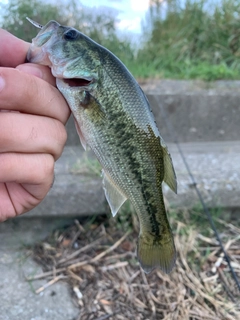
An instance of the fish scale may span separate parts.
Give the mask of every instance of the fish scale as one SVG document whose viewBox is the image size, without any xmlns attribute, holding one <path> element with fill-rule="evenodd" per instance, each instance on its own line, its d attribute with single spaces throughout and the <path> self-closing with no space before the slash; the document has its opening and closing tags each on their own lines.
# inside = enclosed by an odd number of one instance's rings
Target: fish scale
<svg viewBox="0 0 240 320">
<path fill-rule="evenodd" d="M 177 186 L 176 177 L 170 155 L 157 127 L 147 99 L 141 88 L 121 61 L 109 51 L 75 29 L 69 27 L 65 27 L 54 21 L 50 21 L 47 25 L 43 27 L 31 44 L 27 57 L 30 62 L 48 65 L 57 79 L 56 83 L 59 90 L 65 98 L 73 114 L 80 139 L 84 147 L 89 144 L 103 168 L 103 187 L 113 215 L 117 213 L 122 204 L 128 199 L 132 202 L 139 219 L 140 227 L 137 250 L 137 254 L 141 267 L 147 273 L 158 267 L 167 273 L 171 271 L 175 263 L 176 255 L 174 243 L 164 204 L 162 189 L 162 182 L 165 181 L 175 193 Z M 39 27 L 37 23 L 32 23 Z"/>
</svg>

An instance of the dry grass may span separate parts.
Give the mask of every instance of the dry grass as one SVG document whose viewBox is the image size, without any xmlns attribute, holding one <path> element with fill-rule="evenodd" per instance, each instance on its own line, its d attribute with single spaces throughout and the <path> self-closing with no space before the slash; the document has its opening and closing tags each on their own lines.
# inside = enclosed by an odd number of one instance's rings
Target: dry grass
<svg viewBox="0 0 240 320">
<path fill-rule="evenodd" d="M 37 245 L 33 250 L 34 257 L 43 267 L 44 272 L 28 280 L 47 278 L 46 286 L 38 289 L 37 294 L 55 282 L 61 280 L 68 281 L 74 299 L 80 310 L 78 320 L 131 319 L 139 320 L 156 319 L 166 319 L 216 320 L 220 319 L 233 320 L 240 319 L 240 295 L 214 238 L 203 236 L 192 227 L 187 226 L 178 221 L 173 223 L 175 234 L 175 241 L 178 253 L 178 257 L 176 266 L 170 275 L 163 274 L 159 269 L 146 276 L 140 268 L 135 256 L 135 252 L 137 237 L 137 231 L 121 232 L 115 220 L 99 217 L 97 222 L 81 226 L 77 220 L 74 225 L 63 231 L 57 231 L 43 243 Z M 240 230 L 232 225 L 226 224 L 222 236 L 236 273 L 240 277 Z"/>
</svg>

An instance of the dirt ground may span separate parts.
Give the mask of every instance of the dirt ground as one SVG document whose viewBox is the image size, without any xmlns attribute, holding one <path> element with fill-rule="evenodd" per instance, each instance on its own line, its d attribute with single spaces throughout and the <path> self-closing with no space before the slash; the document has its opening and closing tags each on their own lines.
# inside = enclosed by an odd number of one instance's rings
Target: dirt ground
<svg viewBox="0 0 240 320">
<path fill-rule="evenodd" d="M 147 276 L 141 269 L 135 255 L 136 245 L 138 234 L 136 217 L 132 214 L 128 219 L 124 214 L 122 218 L 114 219 L 104 216 L 94 217 L 85 221 L 75 220 L 75 224 L 63 230 L 57 230 L 43 242 L 37 244 L 31 252 L 35 260 L 42 265 L 43 272 L 27 280 L 46 278 L 46 284 L 35 291 L 39 293 L 58 281 L 67 281 L 75 304 L 79 307 L 79 315 L 77 320 L 132 319 L 141 320 L 155 319 L 176 320 L 182 319 L 199 320 L 233 320 L 240 319 L 240 294 L 216 241 L 210 229 L 201 234 L 196 226 L 171 219 L 175 237 L 175 242 L 178 255 L 176 266 L 169 275 L 164 274 L 159 270 L 155 270 Z M 240 276 L 240 229 L 232 224 L 228 224 L 218 219 L 218 224 L 222 227 L 221 236 L 227 252 L 231 259 L 231 263 L 238 277 Z"/>
</svg>

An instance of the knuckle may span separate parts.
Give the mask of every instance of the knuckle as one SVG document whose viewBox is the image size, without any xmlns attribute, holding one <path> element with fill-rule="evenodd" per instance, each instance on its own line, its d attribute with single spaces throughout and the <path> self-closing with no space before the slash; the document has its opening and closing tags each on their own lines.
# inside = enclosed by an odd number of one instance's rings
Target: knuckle
<svg viewBox="0 0 240 320">
<path fill-rule="evenodd" d="M 43 167 L 43 176 L 52 178 L 54 174 L 54 166 L 55 162 L 53 157 L 50 155 L 46 155 Z"/>
<path fill-rule="evenodd" d="M 56 120 L 55 122 L 54 120 L 55 125 L 54 129 L 55 135 L 55 142 L 56 140 L 54 156 L 55 160 L 57 160 L 61 155 L 63 151 L 64 146 L 67 140 L 67 133 L 65 127 L 60 121 Z"/>
<path fill-rule="evenodd" d="M 67 138 L 67 133 L 64 125 L 59 121 L 57 121 L 56 124 L 57 140 L 60 145 L 63 146 L 65 145 Z"/>
<path fill-rule="evenodd" d="M 38 170 L 35 170 L 35 178 L 34 180 L 40 184 L 51 184 L 53 179 L 54 173 L 54 166 L 55 162 L 53 157 L 49 154 L 44 154 L 39 157 L 39 161 Z"/>
</svg>

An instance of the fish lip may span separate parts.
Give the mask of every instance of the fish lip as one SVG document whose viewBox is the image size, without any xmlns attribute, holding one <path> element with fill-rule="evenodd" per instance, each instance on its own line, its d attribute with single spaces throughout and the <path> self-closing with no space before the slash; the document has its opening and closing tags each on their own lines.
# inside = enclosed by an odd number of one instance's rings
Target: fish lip
<svg viewBox="0 0 240 320">
<path fill-rule="evenodd" d="M 50 65 L 50 63 L 48 55 L 48 51 L 49 47 L 51 47 L 54 42 L 58 41 L 57 32 L 56 32 L 60 25 L 60 24 L 55 21 L 52 20 L 46 25 L 42 28 L 35 38 L 32 39 L 32 42 L 27 53 L 27 61 L 34 63 L 39 63 L 45 65 Z M 50 45 L 49 46 L 50 39 L 51 41 Z"/>
<path fill-rule="evenodd" d="M 43 48 L 35 47 L 32 43 L 27 53 L 27 61 L 33 63 L 39 63 L 43 65 L 50 65 L 50 61 L 47 54 L 41 49 Z"/>
<path fill-rule="evenodd" d="M 40 43 L 38 43 L 38 39 L 42 37 L 38 35 L 37 36 L 35 39 L 34 37 L 27 53 L 27 61 L 34 63 L 39 63 L 43 65 L 49 65 L 50 67 L 51 63 L 49 57 L 48 50 L 51 45 L 52 44 L 49 44 L 50 41 L 54 35 L 50 35 L 50 33 L 49 33 L 42 35 L 44 36 L 43 39 L 40 39 Z M 45 41 L 43 42 L 45 43 L 41 43 L 41 40 Z"/>
<path fill-rule="evenodd" d="M 60 26 L 61 25 L 57 22 L 53 20 L 51 20 L 43 27 L 42 28 L 35 38 L 33 38 L 32 43 L 35 47 L 40 47 L 44 46 L 52 37 L 54 37 L 56 41 L 58 39 L 56 38 L 57 34 L 57 31 Z M 56 35 L 55 38 L 54 35 Z"/>
</svg>

